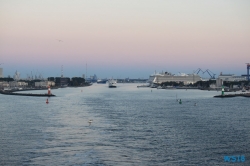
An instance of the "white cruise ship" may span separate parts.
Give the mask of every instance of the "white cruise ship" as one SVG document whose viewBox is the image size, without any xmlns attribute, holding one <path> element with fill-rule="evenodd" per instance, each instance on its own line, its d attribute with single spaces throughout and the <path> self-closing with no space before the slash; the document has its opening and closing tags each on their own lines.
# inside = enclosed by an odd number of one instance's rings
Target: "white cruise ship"
<svg viewBox="0 0 250 166">
<path fill-rule="evenodd" d="M 160 73 L 154 74 L 149 76 L 149 78 L 148 82 L 150 82 L 152 84 L 160 84 L 164 82 L 183 82 L 185 84 L 195 83 L 202 80 L 200 76 L 197 74 L 190 74 L 180 73 L 180 75 L 174 75 L 168 72 L 164 72 L 166 73 Z"/>
</svg>

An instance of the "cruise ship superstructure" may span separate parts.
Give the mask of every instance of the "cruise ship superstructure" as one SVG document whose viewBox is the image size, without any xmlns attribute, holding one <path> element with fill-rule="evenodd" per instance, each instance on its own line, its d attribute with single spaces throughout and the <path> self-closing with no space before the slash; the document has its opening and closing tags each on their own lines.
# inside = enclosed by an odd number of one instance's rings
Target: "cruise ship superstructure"
<svg viewBox="0 0 250 166">
<path fill-rule="evenodd" d="M 181 73 L 178 75 L 174 75 L 168 72 L 164 72 L 166 73 L 157 73 L 156 75 L 156 73 L 149 76 L 149 78 L 148 82 L 152 84 L 152 83 L 156 84 L 160 84 L 164 82 L 183 82 L 184 84 L 188 84 L 192 83 L 192 84 L 202 80 L 200 76 L 199 75 L 194 73 L 195 74 L 189 74 Z"/>
</svg>

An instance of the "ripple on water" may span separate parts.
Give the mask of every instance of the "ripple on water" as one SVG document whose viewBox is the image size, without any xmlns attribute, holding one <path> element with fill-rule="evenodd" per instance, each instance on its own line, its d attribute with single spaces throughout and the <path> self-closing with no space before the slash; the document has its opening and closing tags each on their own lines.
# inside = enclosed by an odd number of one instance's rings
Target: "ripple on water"
<svg viewBox="0 0 250 166">
<path fill-rule="evenodd" d="M 42 98 L 27 98 L 27 100 L 20 100 L 15 96 L 4 97 L 0 95 L 0 99 L 4 104 L 0 104 L 0 125 L 0 149 L 0 165 L 189 165 L 225 165 L 223 158 L 226 155 L 244 155 L 249 158 L 250 136 L 250 113 L 248 109 L 249 99 L 243 98 L 226 99 L 224 100 L 212 98 L 215 92 L 208 92 L 193 90 L 184 91 L 180 90 L 169 91 L 165 90 L 153 90 L 152 94 L 149 89 L 139 89 L 133 84 L 129 85 L 121 84 L 118 88 L 111 90 L 104 85 L 93 85 L 92 87 L 84 88 L 84 92 L 80 92 L 79 88 L 71 88 L 52 90 L 59 97 L 51 98 L 47 106 Z M 182 100 L 182 104 L 176 102 L 176 93 Z M 91 125 L 87 122 L 93 118 Z M 249 164 L 250 159 L 243 164 Z"/>
</svg>

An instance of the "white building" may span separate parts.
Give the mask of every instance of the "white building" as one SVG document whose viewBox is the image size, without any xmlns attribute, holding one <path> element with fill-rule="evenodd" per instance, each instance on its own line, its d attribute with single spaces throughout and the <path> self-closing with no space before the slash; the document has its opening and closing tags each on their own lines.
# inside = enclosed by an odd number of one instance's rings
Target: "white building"
<svg viewBox="0 0 250 166">
<path fill-rule="evenodd" d="M 5 81 L 1 81 L 3 82 L 0 82 L 0 89 L 3 88 L 1 89 L 8 87 L 9 87 L 9 83 Z"/>
<path fill-rule="evenodd" d="M 223 80 L 221 78 L 217 78 L 216 81 L 216 87 L 221 87 L 223 84 Z"/>
<path fill-rule="evenodd" d="M 55 86 L 55 82 L 51 81 L 42 81 L 40 82 L 35 82 L 35 87 L 42 87 Z"/>
<path fill-rule="evenodd" d="M 221 73 L 218 77 L 218 79 L 221 79 L 223 81 L 245 81 L 248 79 L 244 76 L 237 76 L 233 74 L 223 74 Z"/>
<path fill-rule="evenodd" d="M 19 87 L 24 87 L 28 86 L 28 83 L 24 82 L 13 81 L 9 82 L 9 84 L 10 88 Z"/>
<path fill-rule="evenodd" d="M 216 80 L 216 85 L 217 87 L 221 87 L 222 86 L 224 81 L 228 81 L 232 82 L 237 81 L 246 81 L 247 79 L 247 77 L 243 76 L 237 76 L 233 74 L 224 74 L 220 73 L 220 74 Z"/>
</svg>

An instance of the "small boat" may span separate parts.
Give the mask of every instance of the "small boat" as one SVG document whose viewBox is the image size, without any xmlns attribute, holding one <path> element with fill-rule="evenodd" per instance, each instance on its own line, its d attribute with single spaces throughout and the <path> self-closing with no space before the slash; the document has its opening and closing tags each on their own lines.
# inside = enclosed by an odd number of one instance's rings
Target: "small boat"
<svg viewBox="0 0 250 166">
<path fill-rule="evenodd" d="M 165 89 L 168 90 L 172 89 L 176 89 L 176 87 L 172 86 L 166 86 Z"/>
<path fill-rule="evenodd" d="M 93 121 L 92 119 L 88 121 L 89 125 L 90 126 Z"/>
<path fill-rule="evenodd" d="M 150 87 L 153 88 L 157 88 L 158 86 L 158 85 L 153 83 L 153 85 L 152 83 Z"/>
<path fill-rule="evenodd" d="M 243 87 L 242 92 L 246 92 L 246 89 L 244 88 Z"/>
<path fill-rule="evenodd" d="M 116 80 L 110 79 L 112 80 L 108 80 L 109 86 L 109 88 L 116 88 L 117 87 L 116 84 L 117 83 Z"/>
<path fill-rule="evenodd" d="M 98 79 L 97 82 L 97 84 L 106 84 L 107 80 L 108 79 Z"/>
<path fill-rule="evenodd" d="M 144 87 L 150 87 L 150 84 L 142 84 L 144 85 L 140 85 L 136 86 L 139 88 Z"/>
</svg>

